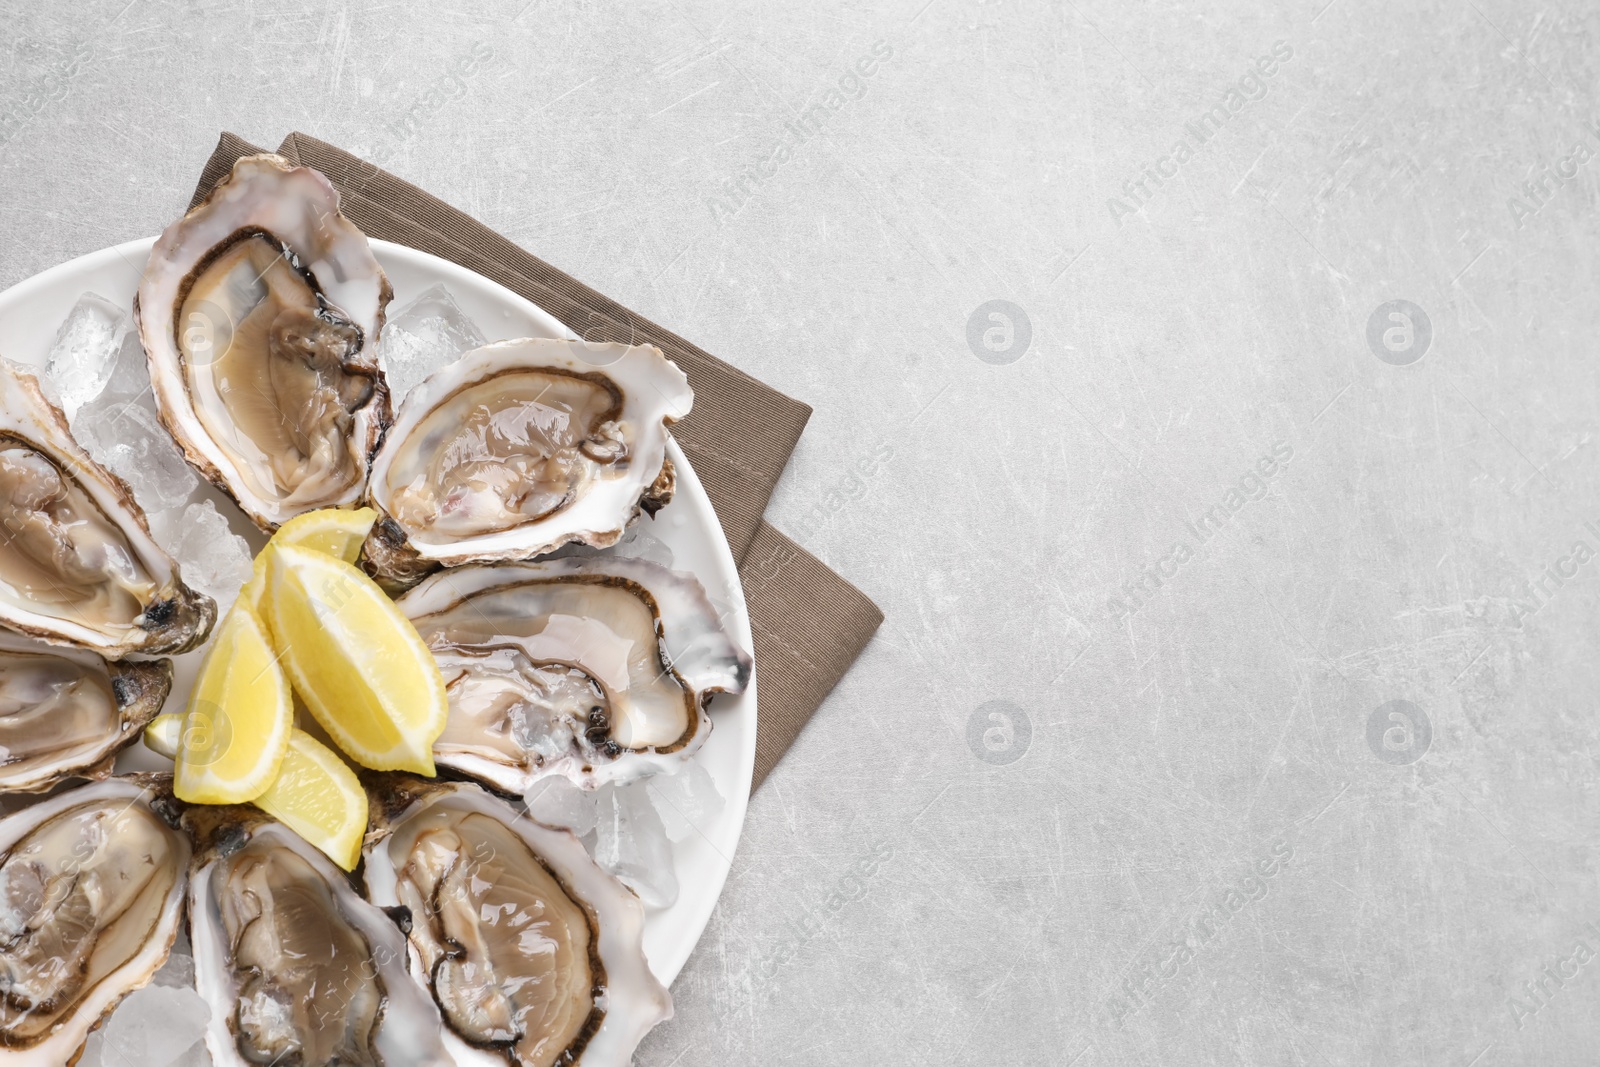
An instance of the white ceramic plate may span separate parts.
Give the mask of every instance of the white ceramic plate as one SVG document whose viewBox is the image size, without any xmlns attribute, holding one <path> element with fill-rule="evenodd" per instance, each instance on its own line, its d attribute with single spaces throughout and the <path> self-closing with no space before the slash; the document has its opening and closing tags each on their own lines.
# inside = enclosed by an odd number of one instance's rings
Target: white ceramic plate
<svg viewBox="0 0 1600 1067">
<path fill-rule="evenodd" d="M 718 697 L 712 706 L 713 732 L 698 757 L 727 801 L 719 816 L 673 848 L 680 893 L 677 904 L 648 914 L 644 946 L 655 974 L 667 984 L 678 974 L 700 936 L 724 884 L 740 836 L 752 779 L 756 734 L 756 692 L 754 678 L 744 695 Z M 82 294 L 89 290 L 130 308 L 153 240 L 146 238 L 92 253 L 46 271 L 0 293 L 0 355 L 42 369 L 57 329 Z M 573 337 L 557 319 L 513 292 L 449 261 L 395 243 L 373 240 L 372 249 L 396 289 L 391 316 L 430 286 L 442 283 L 490 341 L 522 337 Z M 673 501 L 657 515 L 647 531 L 672 549 L 675 568 L 695 574 L 724 613 L 732 635 L 746 650 L 753 648 L 748 615 L 734 560 L 707 495 L 680 449 L 673 441 L 668 452 L 677 469 L 677 488 Z M 235 528 L 257 551 L 266 541 L 224 494 L 203 486 Z M 166 710 L 183 707 L 201 652 L 176 658 L 176 682 Z M 136 744 L 119 760 L 118 769 L 163 769 L 170 764 Z"/>
</svg>

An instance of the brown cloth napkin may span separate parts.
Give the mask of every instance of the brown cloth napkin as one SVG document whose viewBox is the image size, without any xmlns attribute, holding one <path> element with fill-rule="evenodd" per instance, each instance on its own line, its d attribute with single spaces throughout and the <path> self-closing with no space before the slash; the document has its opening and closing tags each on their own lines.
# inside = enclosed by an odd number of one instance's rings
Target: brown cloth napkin
<svg viewBox="0 0 1600 1067">
<path fill-rule="evenodd" d="M 848 582 L 762 519 L 769 497 L 809 417 L 810 407 L 775 391 L 530 254 L 457 209 L 377 167 L 320 140 L 295 131 L 276 150 L 286 158 L 322 171 L 341 193 L 343 212 L 369 235 L 432 253 L 483 275 L 535 303 L 587 340 L 656 344 L 685 371 L 696 396 L 693 410 L 672 429 L 711 498 L 739 567 L 751 620 L 760 685 L 757 748 L 753 788 L 759 786 L 883 621 L 879 609 Z M 203 171 L 191 204 L 198 204 L 241 156 L 266 151 L 225 132 Z"/>
</svg>

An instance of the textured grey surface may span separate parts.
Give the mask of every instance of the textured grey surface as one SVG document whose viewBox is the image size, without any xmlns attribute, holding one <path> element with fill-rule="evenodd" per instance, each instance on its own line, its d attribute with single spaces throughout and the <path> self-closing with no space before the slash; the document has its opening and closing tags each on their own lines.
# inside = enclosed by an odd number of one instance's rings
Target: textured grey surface
<svg viewBox="0 0 1600 1067">
<path fill-rule="evenodd" d="M 771 515 L 880 602 L 888 623 L 760 794 L 717 915 L 675 989 L 680 1017 L 651 1036 L 640 1064 L 1592 1064 L 1600 1034 L 1597 730 L 1596 258 L 1596 9 L 1580 2 L 1126 4 L 909 0 L 869 11 L 857 4 L 519 3 L 501 6 L 113 2 L 6 7 L 0 67 L 0 285 L 167 223 L 223 127 L 267 143 L 296 127 L 373 156 L 534 251 L 817 409 Z M 1029 349 L 1010 364 L 966 337 L 974 309 L 996 298 L 1022 307 L 1032 328 Z M 1428 351 L 1394 354 L 1367 344 L 1368 317 L 1388 300 L 1412 301 L 1432 323 Z M 1184 126 L 1220 103 L 1227 119 L 1203 141 Z M 1280 40 L 1283 62 L 1226 97 Z M 814 104 L 829 109 L 818 133 L 789 125 Z"/>
</svg>

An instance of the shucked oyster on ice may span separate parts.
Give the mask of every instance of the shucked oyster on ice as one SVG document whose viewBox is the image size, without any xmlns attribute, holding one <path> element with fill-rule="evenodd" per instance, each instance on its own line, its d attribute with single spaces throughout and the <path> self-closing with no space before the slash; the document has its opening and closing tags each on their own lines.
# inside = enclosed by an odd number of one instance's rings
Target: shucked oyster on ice
<svg viewBox="0 0 1600 1067">
<path fill-rule="evenodd" d="M 205 1041 L 218 1067 L 270 1064 L 337 1065 L 341 1067 L 454 1067 L 444 1047 L 439 1010 L 410 973 L 406 937 L 388 914 L 364 899 L 350 879 L 301 837 L 252 807 L 191 807 L 182 818 L 196 845 L 189 895 L 189 919 L 198 990 L 213 1007 Z"/>
<path fill-rule="evenodd" d="M 180 926 L 189 842 L 161 813 L 170 799 L 170 777 L 153 775 L 116 778 L 68 790 L 0 820 L 0 1062 L 21 1067 L 57 1067 L 75 1062 L 90 1032 L 124 996 L 146 984 L 165 961 Z"/>
<path fill-rule="evenodd" d="M 173 682 L 170 661 L 110 663 L 92 652 L 50 646 L 0 632 L 0 792 L 42 791 L 70 776 L 105 778 L 117 753 L 140 737 L 145 726 L 158 714 Z"/>
<path fill-rule="evenodd" d="M 384 514 L 365 546 L 368 566 L 381 578 L 404 585 L 440 565 L 532 558 L 574 541 L 607 548 L 643 510 L 652 514 L 671 499 L 674 471 L 666 456 L 667 426 L 688 413 L 694 398 L 682 371 L 654 347 L 543 339 L 497 342 L 474 350 L 436 372 L 409 393 L 373 465 L 369 499 Z"/>
<path fill-rule="evenodd" d="M 339 212 L 339 195 L 323 175 L 274 155 L 244 156 L 204 202 L 163 232 L 153 249 L 134 304 L 161 419 L 195 468 L 233 497 L 259 526 L 270 530 L 301 511 L 356 503 L 365 487 L 370 460 L 390 419 L 390 400 L 376 347 L 392 291 L 362 232 Z"/>
<path fill-rule="evenodd" d="M 15 365 L 0 362 L 0 624 L 51 642 L 83 646 L 115 660 L 130 652 L 159 653 L 187 651 L 204 641 L 215 618 L 215 602 L 183 584 L 177 563 L 151 538 L 143 512 L 121 480 L 97 464 L 72 438 L 62 412 L 45 398 L 36 379 Z"/>
<path fill-rule="evenodd" d="M 751 678 L 752 658 L 731 639 L 700 584 L 692 577 L 640 559 L 598 556 L 443 570 L 403 596 L 398 602 L 434 653 L 446 683 L 451 708 L 445 729 L 433 748 L 436 762 L 519 795 L 545 774 L 562 774 L 583 788 L 649 775 L 691 757 L 712 728 L 705 706 L 715 692 L 742 692 Z"/>
<path fill-rule="evenodd" d="M 670 995 L 651 973 L 642 950 L 644 908 L 633 894 L 593 862 L 576 836 L 538 824 L 476 786 L 390 774 L 370 779 L 375 828 L 368 836 L 364 867 L 369 899 L 380 906 L 409 908 L 413 974 L 429 987 L 446 1023 L 446 1043 L 459 1067 L 626 1067 L 644 1034 L 672 1014 Z"/>
</svg>

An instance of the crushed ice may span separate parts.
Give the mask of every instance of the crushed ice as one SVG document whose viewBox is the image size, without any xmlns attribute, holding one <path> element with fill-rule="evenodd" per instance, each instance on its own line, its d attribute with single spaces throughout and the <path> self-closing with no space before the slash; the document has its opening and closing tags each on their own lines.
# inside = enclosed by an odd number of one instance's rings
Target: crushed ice
<svg viewBox="0 0 1600 1067">
<path fill-rule="evenodd" d="M 591 791 L 580 789 L 561 775 L 538 780 L 524 797 L 529 813 L 541 823 L 569 829 L 582 839 L 597 863 L 631 888 L 649 908 L 665 908 L 675 903 L 679 891 L 671 845 L 704 830 L 720 813 L 726 803 L 706 769 L 691 759 L 675 773 L 658 775 L 624 785 L 607 784 Z"/>
<path fill-rule="evenodd" d="M 54 384 L 65 413 L 70 417 L 86 402 L 99 395 L 111 373 L 113 358 L 132 328 L 129 314 L 120 306 L 94 292 L 86 292 L 73 307 L 58 330 L 47 358 L 46 373 Z"/>
<path fill-rule="evenodd" d="M 84 1067 L 192 1067 L 212 1063 L 203 1043 L 204 1032 L 210 1017 L 210 1009 L 205 1000 L 189 985 L 160 984 L 163 978 L 158 974 L 156 981 L 128 995 L 102 1028 L 92 1036 L 79 1063 Z M 192 959 L 187 968 L 192 975 Z"/>
<path fill-rule="evenodd" d="M 445 286 L 435 284 L 391 317 L 381 332 L 379 347 L 392 397 L 397 406 L 411 389 L 436 370 L 456 360 L 461 354 L 485 344 L 485 337 L 474 322 L 461 310 Z"/>
<path fill-rule="evenodd" d="M 136 335 L 130 335 L 115 348 L 99 353 L 106 366 L 105 374 L 97 376 L 103 388 L 86 398 L 69 420 L 73 436 L 92 456 L 128 482 L 141 506 L 149 513 L 183 506 L 198 486 L 198 478 L 158 419 L 144 352 Z M 64 392 L 66 384 L 54 379 L 57 389 Z"/>
<path fill-rule="evenodd" d="M 672 548 L 653 534 L 656 522 L 654 518 L 641 515 L 639 519 L 631 525 L 611 551 L 615 555 L 644 560 L 670 569 L 674 567 L 674 554 Z"/>
<path fill-rule="evenodd" d="M 647 788 L 664 825 L 667 836 L 675 842 L 684 840 L 712 824 L 720 815 L 726 803 L 708 771 L 698 762 L 691 760 L 676 774 L 655 776 L 643 783 Z"/>
<path fill-rule="evenodd" d="M 225 613 L 236 598 L 241 588 L 252 576 L 252 558 L 248 543 L 241 537 L 231 532 L 227 518 L 219 513 L 211 499 L 205 499 L 181 509 L 173 508 L 151 516 L 151 533 L 181 565 L 186 583 L 217 601 L 219 616 Z"/>
<path fill-rule="evenodd" d="M 565 828 L 582 837 L 593 830 L 598 817 L 597 792 L 584 790 L 573 784 L 565 777 L 554 775 L 535 782 L 526 795 L 525 800 L 529 813 L 538 821 L 550 826 Z"/>
<path fill-rule="evenodd" d="M 669 906 L 677 900 L 678 886 L 669 841 L 662 821 L 643 782 L 624 786 L 610 786 L 603 791 L 597 802 L 598 815 L 592 848 L 595 861 L 635 892 L 647 907 L 661 908 Z"/>
</svg>

